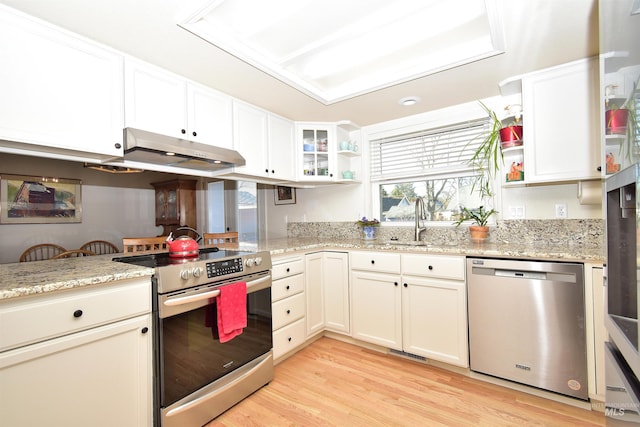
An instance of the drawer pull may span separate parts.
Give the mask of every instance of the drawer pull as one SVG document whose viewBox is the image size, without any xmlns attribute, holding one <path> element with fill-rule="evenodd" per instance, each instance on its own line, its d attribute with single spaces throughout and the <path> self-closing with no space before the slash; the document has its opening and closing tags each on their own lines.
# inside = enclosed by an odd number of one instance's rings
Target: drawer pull
<svg viewBox="0 0 640 427">
<path fill-rule="evenodd" d="M 394 286 L 398 286 L 398 282 L 394 282 Z"/>
<path fill-rule="evenodd" d="M 148 331 L 149 330 L 148 327 L 144 327 L 141 329 L 141 333 L 144 334 L 146 334 Z"/>
<path fill-rule="evenodd" d="M 290 268 L 287 268 L 286 271 L 288 274 L 290 272 Z"/>
<path fill-rule="evenodd" d="M 289 337 L 288 340 L 290 343 L 292 341 L 292 337 Z"/>
<path fill-rule="evenodd" d="M 77 318 L 81 317 L 83 315 L 83 311 L 81 310 L 75 310 L 73 314 L 74 317 Z"/>
<path fill-rule="evenodd" d="M 290 286 L 288 284 L 286 287 L 286 290 L 290 290 Z"/>
<path fill-rule="evenodd" d="M 291 310 L 289 308 L 286 312 L 286 314 L 290 314 Z"/>
<path fill-rule="evenodd" d="M 405 283 L 402 285 L 406 288 L 409 286 L 407 285 L 409 284 Z"/>
<path fill-rule="evenodd" d="M 375 264 L 375 260 L 371 260 L 371 263 L 372 265 Z"/>
<path fill-rule="evenodd" d="M 433 270 L 433 266 L 431 265 L 430 265 L 428 266 L 428 270 L 431 270 L 429 271 Z"/>
</svg>

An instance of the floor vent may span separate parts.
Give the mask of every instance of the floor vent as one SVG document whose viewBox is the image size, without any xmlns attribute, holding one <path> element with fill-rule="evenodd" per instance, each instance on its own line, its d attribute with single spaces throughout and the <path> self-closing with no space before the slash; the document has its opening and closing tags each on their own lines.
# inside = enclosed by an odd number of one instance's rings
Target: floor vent
<svg viewBox="0 0 640 427">
<path fill-rule="evenodd" d="M 425 357 L 406 352 L 394 349 L 389 349 L 389 352 L 392 354 L 417 360 L 423 361 L 423 362 L 427 360 Z"/>
</svg>

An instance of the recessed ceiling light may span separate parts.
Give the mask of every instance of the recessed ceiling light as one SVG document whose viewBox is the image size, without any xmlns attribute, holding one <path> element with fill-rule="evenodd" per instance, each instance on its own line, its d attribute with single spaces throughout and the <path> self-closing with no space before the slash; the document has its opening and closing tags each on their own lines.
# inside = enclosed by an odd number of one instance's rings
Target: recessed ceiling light
<svg viewBox="0 0 640 427">
<path fill-rule="evenodd" d="M 407 106 L 411 106 L 416 104 L 420 102 L 422 98 L 415 96 L 408 96 L 410 97 L 405 97 L 401 99 L 398 101 L 400 105 Z"/>
</svg>

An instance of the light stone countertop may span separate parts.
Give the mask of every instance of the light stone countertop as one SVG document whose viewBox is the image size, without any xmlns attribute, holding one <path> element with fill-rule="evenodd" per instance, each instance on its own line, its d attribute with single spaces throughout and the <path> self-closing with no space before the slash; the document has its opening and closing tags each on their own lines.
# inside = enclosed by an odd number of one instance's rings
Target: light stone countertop
<svg viewBox="0 0 640 427">
<path fill-rule="evenodd" d="M 523 259 L 536 259 L 552 261 L 569 261 L 599 264 L 604 262 L 604 253 L 602 248 L 596 247 L 592 248 L 573 245 L 557 246 L 538 244 L 519 247 L 512 244 L 475 244 L 471 242 L 453 245 L 405 245 L 400 242 L 394 244 L 384 241 L 375 241 L 371 242 L 358 239 L 349 240 L 305 238 L 272 239 L 256 244 L 241 243 L 239 249 L 250 251 L 269 251 L 273 257 L 296 253 L 325 250 L 368 250 L 492 257 Z M 18 297 L 42 294 L 61 290 L 108 283 L 122 280 L 153 276 L 154 269 L 111 261 L 115 257 L 122 256 L 122 253 L 98 256 L 18 263 L 0 264 L 0 301 Z"/>
</svg>

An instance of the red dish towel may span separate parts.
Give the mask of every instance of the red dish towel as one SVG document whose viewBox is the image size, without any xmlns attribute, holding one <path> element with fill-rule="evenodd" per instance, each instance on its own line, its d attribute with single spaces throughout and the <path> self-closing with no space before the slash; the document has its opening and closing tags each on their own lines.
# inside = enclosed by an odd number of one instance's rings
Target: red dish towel
<svg viewBox="0 0 640 427">
<path fill-rule="evenodd" d="M 218 331 L 220 342 L 223 343 L 228 341 L 241 334 L 243 330 L 247 325 L 246 298 L 246 282 L 236 282 L 220 288 L 220 294 L 217 298 L 217 309 Z"/>
</svg>

